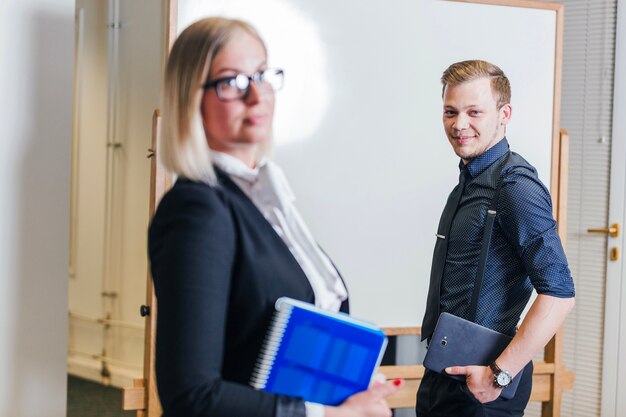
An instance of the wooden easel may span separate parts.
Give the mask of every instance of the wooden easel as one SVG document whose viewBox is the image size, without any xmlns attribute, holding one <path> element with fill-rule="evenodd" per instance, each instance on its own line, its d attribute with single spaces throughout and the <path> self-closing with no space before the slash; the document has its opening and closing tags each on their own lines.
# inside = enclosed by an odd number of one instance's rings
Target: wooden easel
<svg viewBox="0 0 626 417">
<path fill-rule="evenodd" d="M 574 375 L 564 367 L 562 356 L 563 335 L 561 329 L 544 349 L 544 361 L 534 363 L 533 386 L 530 401 L 538 401 L 542 403 L 542 417 L 556 417 L 560 415 L 562 392 L 573 389 Z M 123 389 L 123 410 L 137 410 L 137 417 L 159 417 L 162 411 L 157 392 L 154 368 L 154 350 L 156 322 L 156 301 L 153 291 L 152 279 L 148 275 L 146 305 L 141 307 L 146 320 L 145 339 L 144 378 L 135 380 L 134 387 Z M 559 137 L 555 171 L 558 177 L 557 188 L 553 188 L 554 214 L 557 220 L 559 233 L 564 245 L 566 240 L 566 220 L 569 147 L 569 136 L 565 130 L 561 128 Z M 424 373 L 424 367 L 420 365 L 408 366 L 383 366 L 380 370 L 388 379 L 403 378 L 406 382 L 402 390 L 387 400 L 392 408 L 414 408 L 417 390 Z M 160 165 L 157 158 L 158 148 L 159 113 L 157 109 L 153 116 L 153 128 L 152 147 L 147 156 L 152 159 L 150 213 L 151 217 L 162 196 L 172 186 L 172 179 Z M 420 335 L 421 331 L 419 327 L 384 328 L 388 336 Z"/>
<path fill-rule="evenodd" d="M 157 391 L 154 364 L 154 357 L 156 322 L 156 300 L 151 275 L 148 271 L 147 283 L 146 304 L 141 307 L 141 313 L 145 318 L 144 357 L 144 377 L 140 379 L 135 379 L 133 388 L 123 388 L 123 398 L 122 405 L 124 410 L 137 410 L 137 417 L 161 417 L 162 410 Z M 161 198 L 172 185 L 172 178 L 161 165 L 157 157 L 159 144 L 158 136 L 160 121 L 159 109 L 153 112 L 152 127 L 152 138 L 151 147 L 148 151 L 148 156 L 151 160 L 151 176 L 149 213 L 151 219 Z"/>
<path fill-rule="evenodd" d="M 569 136 L 565 130 L 560 128 L 560 107 L 563 30 L 563 4 L 530 0 L 452 0 L 454 1 L 518 7 L 541 8 L 555 11 L 557 20 L 556 31 L 553 121 L 552 160 L 550 188 L 552 192 L 553 213 L 558 223 L 558 231 L 564 245 L 566 241 L 568 164 L 569 158 Z M 555 417 L 560 416 L 562 393 L 573 389 L 574 375 L 564 367 L 562 354 L 563 336 L 561 329 L 544 349 L 544 361 L 534 363 L 533 386 L 530 400 L 534 402 L 538 401 L 542 403 L 542 417 Z M 137 417 L 159 417 L 162 411 L 157 394 L 154 367 L 154 335 L 156 327 L 156 305 L 151 277 L 148 276 L 146 303 L 143 313 L 148 313 L 146 317 L 144 367 L 144 378 L 133 381 L 135 386 L 123 389 L 123 410 L 137 410 Z M 413 408 L 415 404 L 416 392 L 424 372 L 423 365 L 381 367 L 381 371 L 390 379 L 403 378 L 407 382 L 401 391 L 389 399 L 389 403 L 392 408 Z M 160 165 L 156 156 L 158 152 L 158 142 L 159 114 L 157 109 L 153 117 L 152 148 L 148 156 L 152 158 L 151 177 L 150 218 L 163 194 L 171 187 L 172 179 Z M 166 32 L 168 51 L 176 36 L 176 27 L 178 8 L 178 0 L 168 0 L 168 15 Z M 418 327 L 385 328 L 387 336 L 419 335 L 422 330 Z"/>
</svg>

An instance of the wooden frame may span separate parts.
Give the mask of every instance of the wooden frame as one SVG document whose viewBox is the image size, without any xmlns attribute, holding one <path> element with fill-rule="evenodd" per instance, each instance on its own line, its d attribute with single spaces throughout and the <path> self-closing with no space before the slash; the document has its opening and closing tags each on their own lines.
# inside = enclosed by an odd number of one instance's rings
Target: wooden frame
<svg viewBox="0 0 626 417">
<path fill-rule="evenodd" d="M 551 10 L 556 12 L 556 22 L 555 53 L 552 151 L 550 188 L 552 191 L 553 213 L 558 223 L 558 231 L 564 245 L 566 241 L 568 164 L 569 156 L 569 136 L 565 130 L 560 128 L 560 107 L 564 12 L 563 4 L 531 0 L 450 0 L 452 1 Z M 553 417 L 560 416 L 562 392 L 573 389 L 574 376 L 572 372 L 567 371 L 562 360 L 562 351 L 563 337 L 561 329 L 544 349 L 544 361 L 534 363 L 533 386 L 530 400 L 542 402 L 542 417 Z M 156 301 L 154 297 L 151 277 L 148 276 L 146 305 L 151 313 L 146 317 L 144 371 L 144 378 L 136 380 L 134 386 L 123 390 L 123 410 L 137 410 L 137 417 L 156 417 L 161 415 L 161 408 L 156 390 L 156 381 L 154 373 L 154 331 L 156 324 Z M 389 398 L 389 403 L 392 408 L 414 408 L 417 390 L 424 372 L 422 364 L 411 366 L 382 366 L 381 370 L 389 379 L 402 378 L 407 382 L 400 392 Z M 153 119 L 153 129 L 152 148 L 149 155 L 152 159 L 150 210 L 151 218 L 161 197 L 171 185 L 172 177 L 166 174 L 155 156 L 158 152 L 158 141 L 159 115 L 156 109 Z M 169 52 L 177 33 L 178 0 L 168 0 L 168 14 L 166 32 L 166 44 Z M 387 336 L 419 335 L 422 330 L 418 327 L 385 328 Z"/>
<path fill-rule="evenodd" d="M 552 153 L 550 190 L 553 190 L 552 194 L 553 212 L 556 219 L 557 215 L 556 209 L 558 205 L 557 198 L 558 193 L 553 191 L 560 189 L 558 184 L 560 176 L 555 173 L 559 173 L 560 145 L 560 111 L 561 107 L 560 103 L 561 97 L 562 61 L 564 19 L 564 5 L 561 3 L 532 0 L 446 0 L 458 2 L 482 4 L 536 9 L 553 10 L 556 15 L 555 56 L 553 104 L 552 145 Z"/>
<path fill-rule="evenodd" d="M 158 396 L 154 366 L 155 362 L 154 356 L 156 321 L 156 300 L 151 276 L 148 271 L 146 298 L 146 303 L 142 308 L 142 312 L 145 316 L 144 361 L 144 378 L 134 380 L 134 387 L 124 388 L 122 406 L 123 410 L 137 410 L 137 417 L 159 417 L 163 413 Z M 149 212 L 151 219 L 161 198 L 172 185 L 172 178 L 161 165 L 157 157 L 159 145 L 158 136 L 160 124 L 160 115 L 158 109 L 153 112 L 152 127 L 152 145 L 148 152 L 148 158 L 151 158 L 151 176 Z"/>
</svg>

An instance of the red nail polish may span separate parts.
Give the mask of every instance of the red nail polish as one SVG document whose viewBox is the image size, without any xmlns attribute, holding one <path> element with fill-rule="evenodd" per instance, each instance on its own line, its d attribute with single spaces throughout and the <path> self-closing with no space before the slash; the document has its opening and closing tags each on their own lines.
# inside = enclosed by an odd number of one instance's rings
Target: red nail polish
<svg viewBox="0 0 626 417">
<path fill-rule="evenodd" d="M 402 379 L 398 379 L 400 378 L 396 379 L 393 382 L 394 385 L 396 386 L 400 386 L 402 383 Z"/>
</svg>

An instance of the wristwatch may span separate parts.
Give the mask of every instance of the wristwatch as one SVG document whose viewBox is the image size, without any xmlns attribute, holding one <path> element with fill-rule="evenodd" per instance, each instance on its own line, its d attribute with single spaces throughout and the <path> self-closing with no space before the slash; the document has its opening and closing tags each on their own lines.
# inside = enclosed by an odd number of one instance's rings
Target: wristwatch
<svg viewBox="0 0 626 417">
<path fill-rule="evenodd" d="M 489 366 L 492 371 L 494 375 L 494 385 L 499 388 L 504 388 L 510 384 L 513 378 L 510 372 L 500 369 L 494 360 Z"/>
</svg>

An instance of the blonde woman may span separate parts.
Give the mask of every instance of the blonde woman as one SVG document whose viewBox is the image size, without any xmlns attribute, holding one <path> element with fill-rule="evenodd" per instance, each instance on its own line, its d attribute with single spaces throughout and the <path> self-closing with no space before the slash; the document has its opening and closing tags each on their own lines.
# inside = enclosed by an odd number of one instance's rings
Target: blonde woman
<svg viewBox="0 0 626 417">
<path fill-rule="evenodd" d="M 149 252 L 158 303 L 156 366 L 158 389 L 165 416 L 259 417 L 322 416 L 391 416 L 385 397 L 395 392 L 402 381 L 380 384 L 349 398 L 337 408 L 254 390 L 248 384 L 277 300 L 283 295 L 313 303 L 326 309 L 348 311 L 347 291 L 339 274 L 328 257 L 320 250 L 293 204 L 293 195 L 280 168 L 263 157 L 262 151 L 271 139 L 275 92 L 282 87 L 283 70 L 268 67 L 265 45 L 255 30 L 245 22 L 221 18 L 208 18 L 195 23 L 183 31 L 173 46 L 165 74 L 163 108 L 162 161 L 179 179 L 163 198 L 152 222 L 149 233 Z"/>
</svg>

